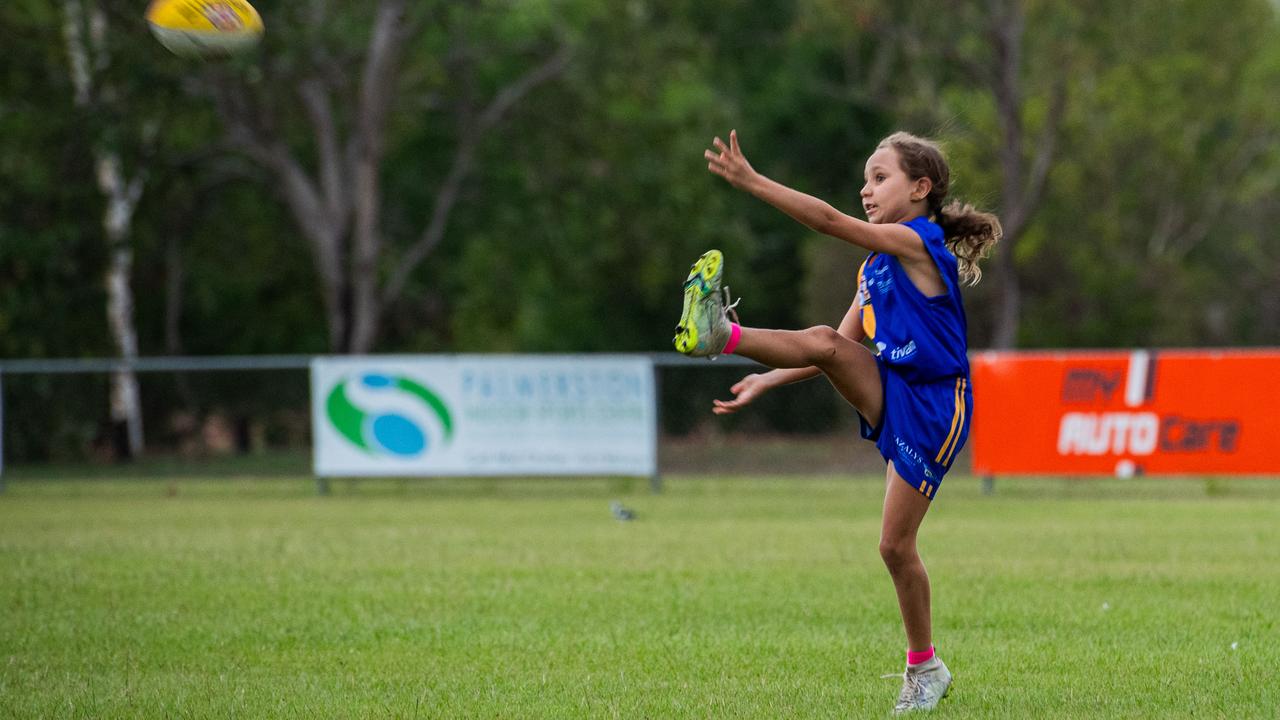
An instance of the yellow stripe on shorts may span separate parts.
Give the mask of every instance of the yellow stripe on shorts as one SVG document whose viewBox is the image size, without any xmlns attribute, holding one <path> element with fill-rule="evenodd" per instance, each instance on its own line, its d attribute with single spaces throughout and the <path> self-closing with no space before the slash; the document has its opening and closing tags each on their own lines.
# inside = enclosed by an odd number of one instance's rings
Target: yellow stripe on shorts
<svg viewBox="0 0 1280 720">
<path fill-rule="evenodd" d="M 958 392 L 959 421 L 951 449 L 943 463 L 944 466 L 949 466 L 958 447 L 958 439 L 961 433 L 958 431 L 964 427 L 966 407 L 965 409 L 964 395 L 967 384 L 967 379 L 961 379 L 961 383 Z"/>
<path fill-rule="evenodd" d="M 961 391 L 963 379 L 957 377 L 955 391 L 955 409 L 953 412 L 953 418 L 950 431 L 943 445 L 936 456 L 935 462 L 942 464 L 943 457 L 947 452 L 948 448 L 958 435 L 958 430 L 962 424 L 961 420 L 963 416 L 963 398 Z"/>
</svg>

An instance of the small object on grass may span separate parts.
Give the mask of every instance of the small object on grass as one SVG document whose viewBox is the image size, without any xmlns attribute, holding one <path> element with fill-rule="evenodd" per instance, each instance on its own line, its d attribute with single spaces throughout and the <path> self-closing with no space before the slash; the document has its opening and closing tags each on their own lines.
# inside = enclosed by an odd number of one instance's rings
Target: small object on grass
<svg viewBox="0 0 1280 720">
<path fill-rule="evenodd" d="M 613 501 L 610 506 L 613 517 L 618 520 L 623 521 L 629 521 L 635 519 L 636 516 L 634 511 L 622 505 L 621 501 Z"/>
</svg>

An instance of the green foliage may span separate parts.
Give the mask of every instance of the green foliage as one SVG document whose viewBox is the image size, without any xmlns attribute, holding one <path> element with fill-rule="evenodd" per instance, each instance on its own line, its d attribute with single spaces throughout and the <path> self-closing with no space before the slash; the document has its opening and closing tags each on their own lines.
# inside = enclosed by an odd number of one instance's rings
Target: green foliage
<svg viewBox="0 0 1280 720">
<path fill-rule="evenodd" d="M 1180 8 L 1124 6 L 1105 26 L 1111 31 L 1097 51 L 1102 59 L 1093 72 L 1081 78 L 1067 134 L 1064 160 L 1052 180 L 1054 198 L 1047 204 L 1040 226 L 1056 247 L 1028 263 L 1056 259 L 1064 274 L 1055 282 L 1036 285 L 1026 325 L 1035 335 L 1034 343 L 1095 346 L 1264 344 L 1280 342 L 1275 281 L 1279 235 L 1262 230 L 1276 218 L 1275 194 L 1259 194 L 1259 189 L 1280 183 L 1275 124 L 1257 112 L 1258 104 L 1274 101 L 1280 78 L 1263 69 L 1278 46 L 1274 14 L 1265 4 L 1242 2 L 1225 14 L 1191 2 Z M 1240 322 L 1260 310 L 1271 322 Z"/>
<path fill-rule="evenodd" d="M 1002 202 L 996 151 L 999 128 L 991 91 L 966 66 L 989 52 L 982 5 L 821 0 L 599 4 L 582 0 L 528 2 L 409 3 L 415 35 L 406 47 L 381 174 L 388 273 L 425 224 L 462 136 L 452 109 L 472 102 L 476 108 L 563 43 L 574 52 L 568 70 L 528 95 L 483 139 L 442 243 L 387 311 L 379 351 L 666 351 L 687 264 L 709 246 L 725 250 L 744 321 L 778 328 L 837 322 L 847 306 L 860 253 L 815 235 L 707 173 L 700 153 L 734 127 L 756 169 L 857 215 L 862 161 L 878 139 L 898 127 L 941 137 L 950 153 L 956 195 L 993 209 Z M 4 357 L 100 356 L 112 353 L 103 307 L 102 199 L 95 186 L 92 149 L 100 141 L 121 154 L 128 172 L 146 171 L 147 183 L 134 223 L 136 317 L 143 354 L 308 353 L 330 346 L 313 254 L 268 176 L 230 152 L 206 87 L 235 78 L 272 109 L 272 122 L 308 172 L 315 172 L 316 143 L 298 98 L 298 73 L 320 61 L 335 83 L 337 118 L 348 123 L 374 3 L 258 3 L 269 28 L 260 53 L 206 66 L 170 56 L 150 38 L 137 3 L 104 0 L 112 62 L 99 75 L 113 90 L 91 114 L 74 109 L 58 3 L 19 0 L 0 6 L 5 53 L 0 82 L 0 347 Z M 1273 119 L 1280 90 L 1280 43 L 1275 6 L 1265 0 L 1234 0 L 1214 5 L 1180 0 L 1174 3 L 1027 3 L 1025 142 L 1033 155 L 1055 78 L 1068 79 L 1067 112 L 1045 199 L 1017 249 L 1025 297 L 1021 345 L 1060 346 L 1280 344 L 1280 148 Z M 792 431 L 849 416 L 842 403 L 807 385 L 753 424 Z M 990 338 L 994 280 L 966 292 L 973 345 Z M 677 398 L 723 392 L 693 377 L 666 389 Z M 28 441 L 10 437 L 10 446 L 36 448 L 42 436 L 80 437 L 36 424 Z M 104 415 L 100 396 L 68 401 L 82 419 Z"/>
<path fill-rule="evenodd" d="M 6 38 L 5 62 L 0 75 L 0 185 L 0 356 L 13 357 L 100 354 L 108 351 L 103 292 L 98 277 L 104 253 L 96 239 L 98 198 L 92 180 L 93 166 L 80 135 L 84 126 L 72 109 L 71 85 L 60 67 L 57 40 L 58 14 L 43 3 L 18 3 L 0 7 L 0 29 Z"/>
<path fill-rule="evenodd" d="M 597 30 L 617 35 L 581 52 L 566 81 L 523 106 L 511 131 L 489 147 L 487 173 L 476 193 L 496 199 L 481 211 L 488 217 L 461 243 L 460 269 L 447 280 L 458 300 L 455 329 L 460 347 L 541 350 L 665 350 L 670 311 L 688 264 L 707 247 L 718 246 L 741 257 L 745 229 L 722 212 L 727 194 L 706 179 L 700 158 L 708 127 L 725 123 L 714 94 L 699 70 L 697 45 L 673 41 L 668 34 L 609 22 Z M 531 142 L 522 127 L 540 128 L 539 141 Z M 567 113 L 578 120 L 568 126 L 562 120 Z M 628 47 L 625 37 L 646 39 Z"/>
</svg>

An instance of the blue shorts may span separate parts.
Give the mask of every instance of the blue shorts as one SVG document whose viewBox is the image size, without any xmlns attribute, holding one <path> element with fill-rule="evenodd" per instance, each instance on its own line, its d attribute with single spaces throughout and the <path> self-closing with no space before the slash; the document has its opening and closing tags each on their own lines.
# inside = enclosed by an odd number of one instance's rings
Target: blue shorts
<svg viewBox="0 0 1280 720">
<path fill-rule="evenodd" d="M 878 426 L 873 426 L 859 413 L 862 437 L 876 442 L 876 447 L 887 462 L 892 461 L 895 469 L 909 484 L 928 499 L 933 499 L 944 476 L 967 439 L 973 408 L 972 389 L 967 377 L 956 377 L 924 383 L 909 383 L 877 357 L 884 394 L 882 417 Z"/>
</svg>

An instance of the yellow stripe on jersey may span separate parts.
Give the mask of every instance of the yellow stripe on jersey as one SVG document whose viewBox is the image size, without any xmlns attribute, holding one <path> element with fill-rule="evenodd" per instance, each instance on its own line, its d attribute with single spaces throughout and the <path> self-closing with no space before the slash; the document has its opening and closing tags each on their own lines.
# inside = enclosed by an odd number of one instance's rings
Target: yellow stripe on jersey
<svg viewBox="0 0 1280 720">
<path fill-rule="evenodd" d="M 862 328 L 867 338 L 874 340 L 877 327 L 875 313 L 866 287 L 865 272 L 868 261 L 864 260 L 858 271 L 858 295 Z"/>
</svg>

